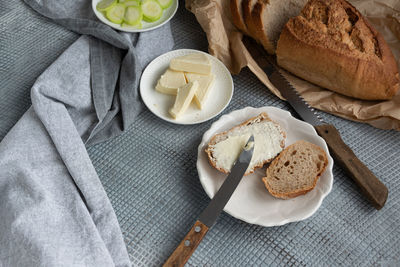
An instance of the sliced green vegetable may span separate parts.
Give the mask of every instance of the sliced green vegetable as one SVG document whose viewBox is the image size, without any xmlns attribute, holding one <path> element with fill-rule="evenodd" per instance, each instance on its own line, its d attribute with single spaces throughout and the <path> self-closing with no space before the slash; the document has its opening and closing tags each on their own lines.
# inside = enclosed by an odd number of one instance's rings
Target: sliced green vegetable
<svg viewBox="0 0 400 267">
<path fill-rule="evenodd" d="M 117 0 L 104 0 L 100 1 L 96 6 L 96 9 L 101 12 L 106 11 L 112 8 L 117 2 Z"/>
<path fill-rule="evenodd" d="M 125 22 L 130 25 L 135 25 L 139 23 L 142 19 L 143 18 L 143 14 L 141 9 L 140 7 L 132 6 L 128 6 L 126 9 L 124 17 L 124 22 Z"/>
<path fill-rule="evenodd" d="M 112 22 L 117 24 L 121 24 L 123 22 L 125 11 L 125 5 L 120 3 L 113 5 L 111 8 L 106 11 L 106 17 Z"/>
<path fill-rule="evenodd" d="M 146 0 L 142 3 L 141 7 L 143 12 L 143 19 L 148 22 L 152 22 L 156 21 L 161 18 L 162 14 L 163 14 L 163 10 L 159 3 L 155 0 Z"/>
<path fill-rule="evenodd" d="M 173 1 L 174 0 L 157 0 L 157 1 L 163 9 L 166 9 L 171 6 L 171 5 Z"/>
<path fill-rule="evenodd" d="M 120 0 L 117 2 L 121 3 L 125 3 L 126 0 Z"/>
<path fill-rule="evenodd" d="M 126 23 L 122 23 L 122 25 L 120 25 L 124 28 L 131 29 L 141 29 L 142 27 L 142 22 L 140 21 L 139 23 L 133 26 Z"/>
<path fill-rule="evenodd" d="M 124 3 L 126 7 L 130 6 L 134 6 L 139 7 L 140 5 L 140 0 L 126 0 Z"/>
</svg>

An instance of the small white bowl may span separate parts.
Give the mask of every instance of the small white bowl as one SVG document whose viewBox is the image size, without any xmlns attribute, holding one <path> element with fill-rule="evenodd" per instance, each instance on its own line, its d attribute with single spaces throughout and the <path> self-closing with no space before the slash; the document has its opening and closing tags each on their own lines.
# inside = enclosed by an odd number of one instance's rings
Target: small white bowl
<svg viewBox="0 0 400 267">
<path fill-rule="evenodd" d="M 177 124 L 195 124 L 204 122 L 213 118 L 222 112 L 230 102 L 233 95 L 234 87 L 232 77 L 229 71 L 221 61 L 210 55 L 201 51 L 190 49 L 180 49 L 165 53 L 152 61 L 146 68 L 141 76 L 140 87 L 140 92 L 142 99 L 149 110 L 160 118 L 169 122 Z M 157 82 L 161 75 L 168 69 L 171 59 L 180 56 L 186 55 L 193 53 L 202 53 L 209 57 L 212 67 L 212 71 L 216 78 L 213 86 L 202 110 L 199 110 L 192 102 L 185 114 L 174 120 L 169 113 L 169 109 L 173 106 L 175 100 L 175 96 L 164 94 L 155 90 Z"/>
<path fill-rule="evenodd" d="M 102 0 L 92 0 L 92 8 L 95 14 L 99 20 L 117 30 L 127 32 L 143 32 L 151 30 L 153 30 L 162 26 L 172 19 L 172 18 L 175 14 L 177 12 L 179 0 L 173 0 L 173 2 L 171 6 L 163 11 L 163 13 L 162 17 L 158 20 L 154 22 L 148 22 L 142 21 L 142 27 L 141 29 L 137 29 L 132 27 L 123 27 L 119 24 L 117 24 L 113 23 L 106 18 L 103 12 L 98 11 L 96 8 L 97 4 Z"/>
<path fill-rule="evenodd" d="M 261 179 L 265 174 L 265 168 L 258 169 L 252 174 L 243 177 L 241 181 L 225 207 L 224 211 L 236 218 L 249 223 L 268 227 L 282 225 L 291 222 L 304 220 L 314 214 L 321 205 L 323 200 L 332 189 L 333 179 L 333 160 L 330 155 L 325 140 L 318 135 L 313 126 L 303 121 L 294 118 L 289 112 L 273 107 L 268 107 L 256 108 L 248 107 L 222 116 L 219 120 L 213 123 L 208 131 L 204 133 L 202 141 L 198 148 L 197 168 L 200 181 L 207 195 L 212 198 L 218 190 L 224 181 L 227 175 L 220 172 L 211 166 L 204 150 L 212 136 L 227 130 L 263 112 L 267 113 L 271 119 L 279 123 L 285 132 L 287 136 L 285 144 L 287 146 L 299 140 L 304 140 L 315 144 L 321 147 L 326 153 L 328 157 L 328 165 L 326 169 L 319 179 L 315 188 L 306 194 L 290 199 L 285 200 L 276 198 L 271 195 L 265 187 Z"/>
</svg>

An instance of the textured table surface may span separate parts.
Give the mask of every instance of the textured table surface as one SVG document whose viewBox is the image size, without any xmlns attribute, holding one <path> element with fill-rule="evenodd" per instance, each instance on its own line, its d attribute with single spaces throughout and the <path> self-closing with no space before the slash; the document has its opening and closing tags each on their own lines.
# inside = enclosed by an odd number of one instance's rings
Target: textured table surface
<svg viewBox="0 0 400 267">
<path fill-rule="evenodd" d="M 383 210 L 377 211 L 368 204 L 355 185 L 338 166 L 334 166 L 334 182 L 332 191 L 323 202 L 316 214 L 304 221 L 268 228 L 247 224 L 223 213 L 190 259 L 187 266 L 302 265 L 369 265 L 398 266 L 400 262 L 400 132 L 379 130 L 367 125 L 344 120 L 319 111 L 324 120 L 335 125 L 341 133 L 345 142 L 353 149 L 356 154 L 389 188 L 388 200 Z M 201 124 L 190 126 L 179 126 L 162 121 L 145 109 L 134 124 L 123 135 L 87 149 L 114 208 L 120 224 L 132 262 L 134 266 L 159 266 L 170 254 L 186 233 L 209 200 L 199 182 L 196 167 L 197 148 L 203 134 L 217 118 Z M 0 1 L 0 141 L 30 106 L 30 89 L 36 78 L 79 36 L 56 25 L 32 11 L 21 0 Z M 234 76 L 235 91 L 232 101 L 223 114 L 248 106 L 259 107 L 268 105 L 290 110 L 288 105 L 274 96 L 247 70 L 243 70 L 240 75 Z M 207 51 L 206 37 L 192 14 L 185 10 L 182 1 L 178 12 L 171 22 L 175 40 L 175 48 L 189 48 Z"/>
</svg>

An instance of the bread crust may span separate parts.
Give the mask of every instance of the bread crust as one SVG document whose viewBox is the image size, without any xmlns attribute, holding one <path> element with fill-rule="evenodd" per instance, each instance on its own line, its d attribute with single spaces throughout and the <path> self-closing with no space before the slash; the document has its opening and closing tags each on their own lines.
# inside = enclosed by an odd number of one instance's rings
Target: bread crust
<svg viewBox="0 0 400 267">
<path fill-rule="evenodd" d="M 281 148 L 284 148 L 285 144 L 286 134 L 283 130 L 278 123 L 270 119 L 267 113 L 263 112 L 258 115 L 259 116 L 253 117 L 238 125 L 232 128 L 231 129 L 215 135 L 211 138 L 205 150 L 205 152 L 207 155 L 209 163 L 216 169 L 224 173 L 228 174 L 230 171 L 219 167 L 216 165 L 216 162 L 212 154 L 212 150 L 211 150 L 210 146 L 214 145 L 219 142 L 224 140 L 226 139 L 220 140 L 221 137 L 227 136 L 228 133 L 233 130 L 247 125 L 255 123 L 257 120 L 262 121 L 270 121 L 276 125 L 277 125 L 280 130 L 280 132 L 283 137 L 283 139 L 280 144 Z M 272 158 L 259 163 L 249 170 L 244 174 L 245 176 L 250 174 L 253 173 L 256 168 L 260 168 L 264 166 L 266 163 L 270 162 L 274 159 Z"/>
<path fill-rule="evenodd" d="M 241 31 L 246 34 L 248 33 L 247 28 L 244 21 L 244 17 L 241 15 L 242 5 L 243 0 L 230 0 L 230 8 L 233 20 L 234 25 Z"/>
<path fill-rule="evenodd" d="M 320 0 L 311 0 L 304 8 L 300 16 L 290 19 L 281 33 L 276 51 L 278 64 L 287 70 L 300 77 L 323 87 L 347 96 L 367 100 L 382 100 L 391 99 L 400 88 L 400 79 L 396 62 L 390 49 L 379 32 L 374 29 L 353 6 L 343 0 L 332 0 L 326 1 L 334 4 L 338 3 L 345 11 L 356 15 L 356 24 L 352 26 L 365 30 L 368 29 L 373 39 L 371 40 L 375 45 L 375 54 L 362 53 L 364 43 L 361 44 L 361 50 L 351 49 L 348 43 L 337 43 L 317 30 L 313 29 L 309 22 L 304 16 L 307 9 L 311 9 L 313 4 Z M 368 36 L 359 36 L 363 38 L 368 38 Z"/>
<path fill-rule="evenodd" d="M 274 46 L 267 35 L 266 34 L 264 30 L 263 13 L 266 12 L 269 2 L 259 1 L 255 4 L 251 14 L 253 23 L 256 33 L 255 31 L 256 36 L 259 40 L 263 46 L 266 51 L 270 54 L 275 54 L 275 50 Z"/>
<path fill-rule="evenodd" d="M 247 30 L 247 34 L 259 42 L 259 40 L 257 36 L 257 29 L 254 24 L 253 22 L 252 15 L 252 11 L 257 2 L 254 1 L 260 1 L 258 0 L 243 0 L 242 3 L 242 8 L 244 20 Z M 254 6 L 253 4 L 254 2 Z"/>
<path fill-rule="evenodd" d="M 323 155 L 324 155 L 324 164 L 323 168 L 319 171 L 315 178 L 314 178 L 312 186 L 304 188 L 285 193 L 279 193 L 274 191 L 270 186 L 268 182 L 268 177 L 269 179 L 271 175 L 270 175 L 272 171 L 279 162 L 280 158 L 285 156 L 285 152 L 295 145 L 301 143 L 306 143 L 306 141 L 301 140 L 285 148 L 272 162 L 268 167 L 266 171 L 266 177 L 263 177 L 262 180 L 265 186 L 270 193 L 272 195 L 278 198 L 284 199 L 288 199 L 303 195 L 314 189 L 320 177 L 324 172 L 325 171 L 328 164 L 328 159 L 324 150 L 318 146 L 314 144 L 313 148 L 317 150 Z"/>
</svg>

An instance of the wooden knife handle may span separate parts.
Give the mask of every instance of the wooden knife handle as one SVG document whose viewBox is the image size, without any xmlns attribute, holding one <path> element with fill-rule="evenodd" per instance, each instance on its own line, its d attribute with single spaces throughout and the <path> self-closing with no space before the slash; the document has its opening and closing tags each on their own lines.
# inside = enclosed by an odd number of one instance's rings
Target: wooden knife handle
<svg viewBox="0 0 400 267">
<path fill-rule="evenodd" d="M 195 223 L 188 233 L 168 259 L 163 266 L 168 267 L 172 266 L 176 267 L 180 266 L 184 266 L 200 243 L 208 231 L 210 229 L 200 221 L 196 221 Z"/>
<path fill-rule="evenodd" d="M 349 175 L 356 183 L 360 187 L 362 192 L 377 210 L 381 209 L 384 205 L 387 199 L 388 193 L 388 189 L 357 157 L 354 153 L 343 141 L 337 129 L 332 125 L 327 124 L 323 125 L 314 126 L 319 135 L 324 138 L 335 161 L 347 171 Z"/>
</svg>

